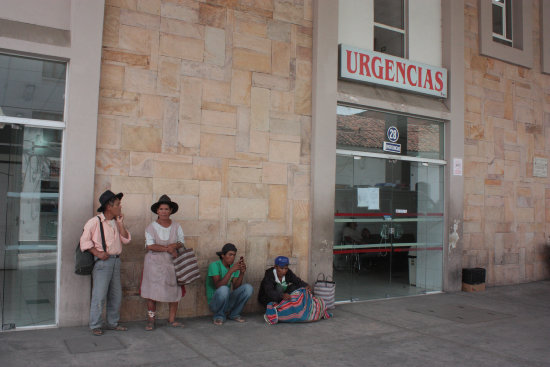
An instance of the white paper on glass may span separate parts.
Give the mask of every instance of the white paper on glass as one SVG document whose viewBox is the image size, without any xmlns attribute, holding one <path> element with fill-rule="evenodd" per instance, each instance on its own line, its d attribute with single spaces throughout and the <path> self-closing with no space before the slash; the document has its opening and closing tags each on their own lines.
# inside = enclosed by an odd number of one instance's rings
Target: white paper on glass
<svg viewBox="0 0 550 367">
<path fill-rule="evenodd" d="M 359 207 L 365 207 L 371 210 L 379 210 L 379 188 L 358 188 L 357 191 L 358 204 L 356 205 Z"/>
</svg>

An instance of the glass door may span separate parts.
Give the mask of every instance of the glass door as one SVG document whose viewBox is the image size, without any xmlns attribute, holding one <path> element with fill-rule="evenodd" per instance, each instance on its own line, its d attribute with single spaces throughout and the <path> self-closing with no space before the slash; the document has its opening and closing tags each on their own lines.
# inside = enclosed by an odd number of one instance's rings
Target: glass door
<svg viewBox="0 0 550 367">
<path fill-rule="evenodd" d="M 348 301 L 394 297 L 417 294 L 435 290 L 441 290 L 442 270 L 443 206 L 443 166 L 420 162 L 352 155 L 338 155 L 335 213 L 334 277 L 337 283 L 337 301 Z"/>
<path fill-rule="evenodd" d="M 0 129 L 0 274 L 1 287 L 0 296 L 2 329 L 7 330 L 20 327 L 55 324 L 57 238 L 61 141 L 62 131 L 14 124 L 4 124 Z"/>
</svg>

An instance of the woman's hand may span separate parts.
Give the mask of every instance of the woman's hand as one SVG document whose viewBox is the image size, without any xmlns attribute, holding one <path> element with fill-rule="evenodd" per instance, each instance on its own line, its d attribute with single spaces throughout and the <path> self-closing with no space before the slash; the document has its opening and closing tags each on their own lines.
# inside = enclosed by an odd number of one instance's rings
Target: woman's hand
<svg viewBox="0 0 550 367">
<path fill-rule="evenodd" d="M 177 249 L 173 247 L 169 246 L 167 247 L 167 251 L 173 258 L 177 258 L 178 254 Z"/>
</svg>

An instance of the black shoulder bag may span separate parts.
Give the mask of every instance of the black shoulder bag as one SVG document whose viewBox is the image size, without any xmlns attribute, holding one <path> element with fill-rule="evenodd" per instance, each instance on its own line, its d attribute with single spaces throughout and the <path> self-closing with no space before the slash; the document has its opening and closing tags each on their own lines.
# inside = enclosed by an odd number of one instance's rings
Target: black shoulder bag
<svg viewBox="0 0 550 367">
<path fill-rule="evenodd" d="M 91 275 L 95 264 L 94 256 L 89 250 L 81 251 L 80 242 L 78 242 L 75 252 L 75 273 L 79 275 Z M 106 252 L 106 245 L 103 227 L 101 220 L 99 216 L 97 216 L 100 223 L 100 227 L 101 233 L 103 250 Z"/>
</svg>

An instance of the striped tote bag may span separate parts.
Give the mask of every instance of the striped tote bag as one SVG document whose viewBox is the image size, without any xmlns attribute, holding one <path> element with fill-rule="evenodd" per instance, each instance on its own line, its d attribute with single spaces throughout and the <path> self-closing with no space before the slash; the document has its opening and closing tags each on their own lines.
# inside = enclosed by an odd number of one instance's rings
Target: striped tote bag
<svg viewBox="0 0 550 367">
<path fill-rule="evenodd" d="M 320 273 L 318 276 L 316 281 L 314 285 L 314 295 L 324 300 L 327 309 L 335 309 L 335 282 L 331 279 L 334 279 L 330 276 L 325 277 L 324 273 Z"/>
<path fill-rule="evenodd" d="M 177 258 L 173 259 L 178 285 L 183 285 L 188 284 L 200 278 L 200 276 L 197 259 L 193 249 L 183 249 L 182 251 L 181 249 Z"/>
</svg>

